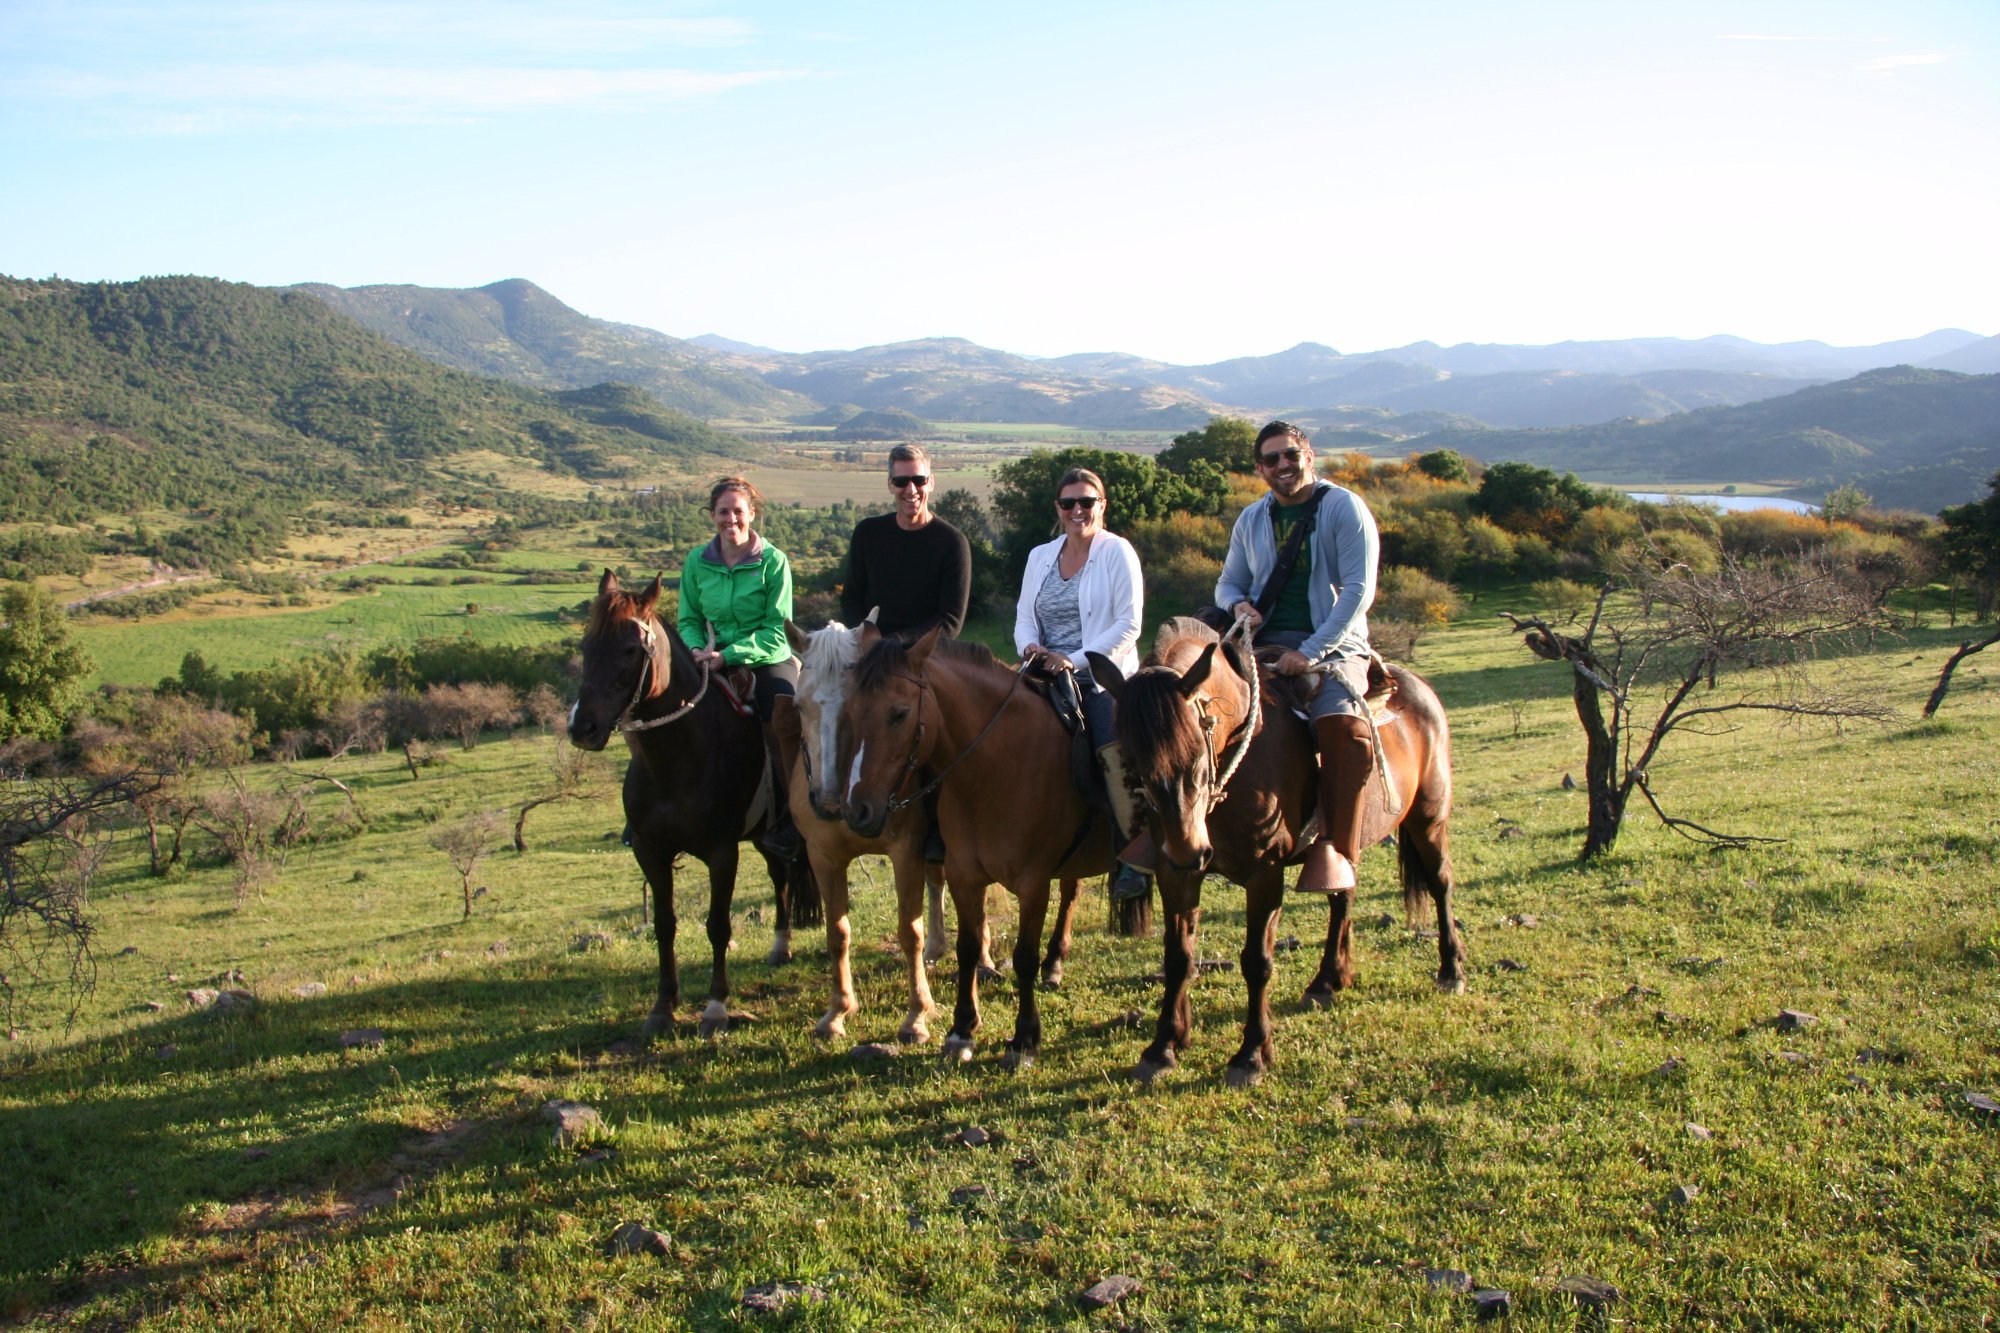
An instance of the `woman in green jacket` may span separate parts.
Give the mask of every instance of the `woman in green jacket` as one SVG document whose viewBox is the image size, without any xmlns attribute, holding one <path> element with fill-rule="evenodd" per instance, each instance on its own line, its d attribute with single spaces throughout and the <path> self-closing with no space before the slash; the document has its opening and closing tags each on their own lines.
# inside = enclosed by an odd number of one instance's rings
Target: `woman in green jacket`
<svg viewBox="0 0 2000 1333">
<path fill-rule="evenodd" d="M 752 528 L 764 501 L 748 479 L 727 476 L 711 487 L 708 513 L 717 533 L 713 540 L 687 557 L 682 576 L 677 628 L 698 663 L 716 670 L 742 665 L 754 668 L 756 704 L 771 759 L 776 808 L 761 845 L 779 856 L 795 856 L 801 846 L 785 795 L 786 777 L 769 727 L 776 698 L 795 694 L 799 672 L 784 627 L 792 612 L 792 579 L 788 558 Z M 708 648 L 710 627 L 714 633 L 714 648 Z"/>
</svg>

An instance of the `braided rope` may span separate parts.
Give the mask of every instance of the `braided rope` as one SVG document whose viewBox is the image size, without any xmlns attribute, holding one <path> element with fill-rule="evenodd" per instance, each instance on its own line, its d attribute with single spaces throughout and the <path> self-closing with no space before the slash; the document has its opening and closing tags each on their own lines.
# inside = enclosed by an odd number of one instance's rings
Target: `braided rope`
<svg viewBox="0 0 2000 1333">
<path fill-rule="evenodd" d="M 711 667 L 705 660 L 701 665 L 702 681 L 694 695 L 679 709 L 660 717 L 639 721 L 628 720 L 639 704 L 647 682 L 647 674 L 642 672 L 635 686 L 633 698 L 620 715 L 616 725 L 618 731 L 626 733 L 648 730 L 666 725 L 688 715 L 704 696 L 711 678 Z M 650 620 L 639 620 L 641 638 L 647 648 L 649 669 L 656 667 L 658 653 L 654 628 Z M 713 622 L 708 622 L 705 651 L 713 651 L 715 646 L 715 628 Z M 671 663 L 670 648 L 668 656 Z"/>
</svg>

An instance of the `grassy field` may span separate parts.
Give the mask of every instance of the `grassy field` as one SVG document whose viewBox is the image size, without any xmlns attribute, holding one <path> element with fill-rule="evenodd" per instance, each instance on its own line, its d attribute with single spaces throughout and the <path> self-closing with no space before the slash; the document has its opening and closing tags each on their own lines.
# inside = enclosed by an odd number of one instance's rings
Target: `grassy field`
<svg viewBox="0 0 2000 1333">
<path fill-rule="evenodd" d="M 11 1181 L 0 1197 L 0 1310 L 38 1326 L 181 1328 L 1462 1328 L 1473 1306 L 1424 1275 L 1452 1268 L 1513 1294 L 1512 1328 L 1977 1328 L 2000 1316 L 2000 1123 L 1965 1099 L 2000 1090 L 2000 663 L 1971 658 L 1938 722 L 1914 716 L 1955 636 L 1935 631 L 1821 664 L 1891 700 L 1897 720 L 1844 733 L 1759 726 L 1677 742 L 1652 777 L 1679 814 L 1790 841 L 1739 853 L 1699 849 L 1634 813 L 1614 858 L 1579 869 L 1581 745 L 1563 675 L 1487 624 L 1465 623 L 1425 639 L 1420 663 L 1453 711 L 1459 803 L 1453 826 L 1472 983 L 1459 998 L 1434 994 L 1435 943 L 1405 929 L 1386 853 L 1364 864 L 1357 988 L 1324 1013 L 1299 1005 L 1325 908 L 1302 900 L 1279 927 L 1305 944 L 1279 961 L 1276 1073 L 1248 1093 L 1222 1085 L 1243 1002 L 1237 973 L 1212 971 L 1195 986 L 1197 1039 L 1182 1071 L 1150 1089 L 1128 1079 L 1157 1000 L 1158 942 L 1111 938 L 1094 885 L 1039 1066 L 1010 1077 L 996 1063 L 1014 1009 L 1008 985 L 988 987 L 981 1058 L 961 1069 L 918 1049 L 869 1063 L 810 1037 L 826 985 L 811 933 L 791 965 L 767 965 L 769 886 L 747 868 L 734 915 L 737 1029 L 716 1045 L 679 1033 L 638 1044 L 654 973 L 606 762 L 594 799 L 536 810 L 527 855 L 498 852 L 478 872 L 487 891 L 461 923 L 456 877 L 426 839 L 436 821 L 517 803 L 546 786 L 547 737 L 494 738 L 414 780 L 395 755 L 342 761 L 367 827 L 293 858 L 262 896 L 238 903 L 225 867 L 151 881 L 128 836 L 93 889 L 101 973 L 72 1029 L 51 992 L 37 989 L 0 1066 L 0 1139 Z M 885 871 L 857 887 L 858 1041 L 893 1043 L 900 1010 Z M 698 995 L 707 978 L 698 866 L 681 878 L 683 988 Z M 1211 883 L 1202 954 L 1231 961 L 1242 945 L 1241 894 Z M 184 991 L 238 973 L 259 1002 L 246 1016 L 189 1013 Z M 590 1103 L 605 1127 L 581 1145 L 557 1146 L 539 1108 L 555 1097 Z M 773 1319 L 743 1309 L 746 1289 L 787 1278 L 827 1294 Z M 606 1256 L 604 1242 L 626 1220 L 666 1233 L 666 1255 Z M 1086 1315 L 1076 1295 L 1114 1272 L 1142 1284 L 1112 1312 Z M 1558 1287 L 1586 1274 L 1622 1293 L 1599 1319 Z M 343 1049 L 341 1032 L 378 1027 L 382 1045 Z M 1783 1007 L 1818 1016 L 1800 1031 L 1777 1028 Z M 318 818 L 331 828 L 345 802 L 327 791 Z"/>
</svg>

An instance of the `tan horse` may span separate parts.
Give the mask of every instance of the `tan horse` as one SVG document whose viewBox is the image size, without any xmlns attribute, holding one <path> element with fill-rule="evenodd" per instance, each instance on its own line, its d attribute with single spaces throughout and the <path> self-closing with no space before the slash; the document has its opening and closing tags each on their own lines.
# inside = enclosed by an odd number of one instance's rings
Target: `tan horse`
<svg viewBox="0 0 2000 1333">
<path fill-rule="evenodd" d="M 1317 763 L 1306 727 L 1269 685 L 1254 699 L 1244 658 L 1223 649 L 1214 630 L 1192 618 L 1175 618 L 1160 627 L 1153 654 L 1130 681 L 1099 655 L 1091 655 L 1093 677 L 1118 698 L 1118 735 L 1128 766 L 1145 793 L 1151 827 L 1161 846 L 1157 876 L 1166 918 L 1166 986 L 1155 1039 L 1142 1054 L 1136 1073 L 1148 1081 L 1175 1065 L 1191 1034 L 1188 988 L 1203 877 L 1212 870 L 1246 889 L 1246 938 L 1240 964 L 1249 995 L 1242 1045 L 1228 1066 L 1231 1085 L 1254 1084 L 1273 1063 L 1269 989 L 1285 868 L 1303 860 L 1307 825 L 1316 810 Z M 1463 947 L 1453 914 L 1448 828 L 1451 797 L 1449 738 L 1444 710 L 1427 684 L 1413 672 L 1389 666 L 1395 688 L 1377 722 L 1384 767 L 1370 778 L 1361 845 L 1368 848 L 1395 831 L 1406 911 L 1413 921 L 1423 894 L 1434 902 L 1439 922 L 1439 989 L 1464 989 Z M 1330 917 L 1320 968 L 1305 994 L 1308 1004 L 1322 1004 L 1354 982 L 1351 948 L 1354 889 L 1329 895 Z"/>
<path fill-rule="evenodd" d="M 946 1057 L 969 1061 L 979 1020 L 977 990 L 988 884 L 1000 883 L 1019 899 L 1019 928 L 1013 963 L 1021 1004 L 1004 1063 L 1012 1069 L 1033 1062 L 1043 1033 L 1036 997 L 1037 964 L 1053 878 L 1063 882 L 1050 951 L 1038 961 L 1041 985 L 1059 986 L 1080 877 L 1108 872 L 1112 861 L 1109 831 L 1069 780 L 1070 737 L 1048 704 L 982 646 L 952 641 L 933 631 L 911 646 L 886 638 L 867 646 L 854 672 L 840 719 L 840 771 L 846 775 L 846 819 L 857 832 L 873 837 L 915 796 L 900 796 L 912 775 L 933 772 L 946 851 L 945 872 L 957 915 L 957 1003 L 945 1046 Z M 873 635 L 873 626 L 863 626 L 863 643 Z"/>
<path fill-rule="evenodd" d="M 862 627 L 851 630 L 835 622 L 809 635 L 787 621 L 787 635 L 802 664 L 795 709 L 781 699 L 774 720 L 783 750 L 792 757 L 789 797 L 796 826 L 802 834 L 824 905 L 832 983 L 831 1004 L 814 1029 L 819 1038 L 845 1036 L 846 1021 L 860 1010 L 852 976 L 849 869 L 856 856 L 882 854 L 891 862 L 896 888 L 898 935 L 908 969 L 908 1007 L 897 1036 L 909 1044 L 929 1040 L 928 1019 L 935 1012 L 925 966 L 943 955 L 943 868 L 925 865 L 921 852 L 927 825 L 921 803 L 892 815 L 878 836 L 865 837 L 844 823 L 840 768 L 835 758 L 837 723 L 853 665 L 860 655 Z M 929 900 L 930 931 L 925 926 L 925 898 Z"/>
</svg>

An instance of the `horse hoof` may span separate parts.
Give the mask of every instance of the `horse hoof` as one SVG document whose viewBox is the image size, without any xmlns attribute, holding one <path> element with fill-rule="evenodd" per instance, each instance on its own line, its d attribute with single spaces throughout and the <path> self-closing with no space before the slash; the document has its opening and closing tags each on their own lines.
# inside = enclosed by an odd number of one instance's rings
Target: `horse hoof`
<svg viewBox="0 0 2000 1333">
<path fill-rule="evenodd" d="M 1225 1076 L 1226 1084 L 1230 1089 L 1246 1089 L 1256 1087 L 1262 1080 L 1265 1072 L 1260 1069 L 1232 1064 L 1227 1068 Z"/>
<path fill-rule="evenodd" d="M 728 1019 L 726 1007 L 719 1002 L 713 1001 L 705 1008 L 700 1021 L 698 1031 L 701 1039 L 716 1039 L 726 1034 L 728 1027 Z"/>
<path fill-rule="evenodd" d="M 981 982 L 995 983 L 1003 979 L 1003 973 L 996 965 L 988 961 L 980 963 L 976 971 L 976 975 Z"/>
<path fill-rule="evenodd" d="M 642 1027 L 642 1037 L 649 1039 L 668 1034 L 673 1031 L 675 1024 L 672 1009 L 656 1009 L 649 1014 Z"/>
<path fill-rule="evenodd" d="M 1463 977 L 1438 977 L 1435 983 L 1438 990 L 1446 994 L 1463 994 L 1467 988 Z"/>
<path fill-rule="evenodd" d="M 901 1044 L 908 1045 L 921 1045 L 929 1043 L 930 1035 L 927 1026 L 920 1024 L 907 1024 L 898 1030 L 898 1039 Z"/>
<path fill-rule="evenodd" d="M 1050 990 L 1059 990 L 1063 979 L 1063 970 L 1060 966 L 1044 970 L 1041 976 L 1041 984 L 1043 988 Z"/>
<path fill-rule="evenodd" d="M 1033 1052 L 1017 1049 L 1009 1049 L 1003 1057 L 1001 1063 L 1002 1068 L 1009 1072 L 1019 1072 L 1032 1067 L 1035 1063 L 1035 1056 Z"/>
<path fill-rule="evenodd" d="M 1161 1062 L 1143 1057 L 1134 1068 L 1133 1075 L 1136 1081 L 1147 1086 L 1152 1086 L 1173 1067 L 1172 1062 Z"/>
<path fill-rule="evenodd" d="M 845 1036 L 845 1018 L 830 1015 L 817 1022 L 813 1031 L 815 1038 L 825 1042 Z"/>
<path fill-rule="evenodd" d="M 1310 989 L 1303 995 L 1303 1002 L 1308 1010 L 1329 1010 L 1334 1004 L 1334 992 L 1329 989 Z"/>
<path fill-rule="evenodd" d="M 972 1038 L 952 1034 L 946 1038 L 943 1053 L 945 1060 L 960 1063 L 968 1063 L 973 1059 L 974 1048 Z"/>
<path fill-rule="evenodd" d="M 788 940 L 781 934 L 774 941 L 767 955 L 767 964 L 774 967 L 782 966 L 792 961 L 793 955 L 790 949 Z"/>
</svg>

